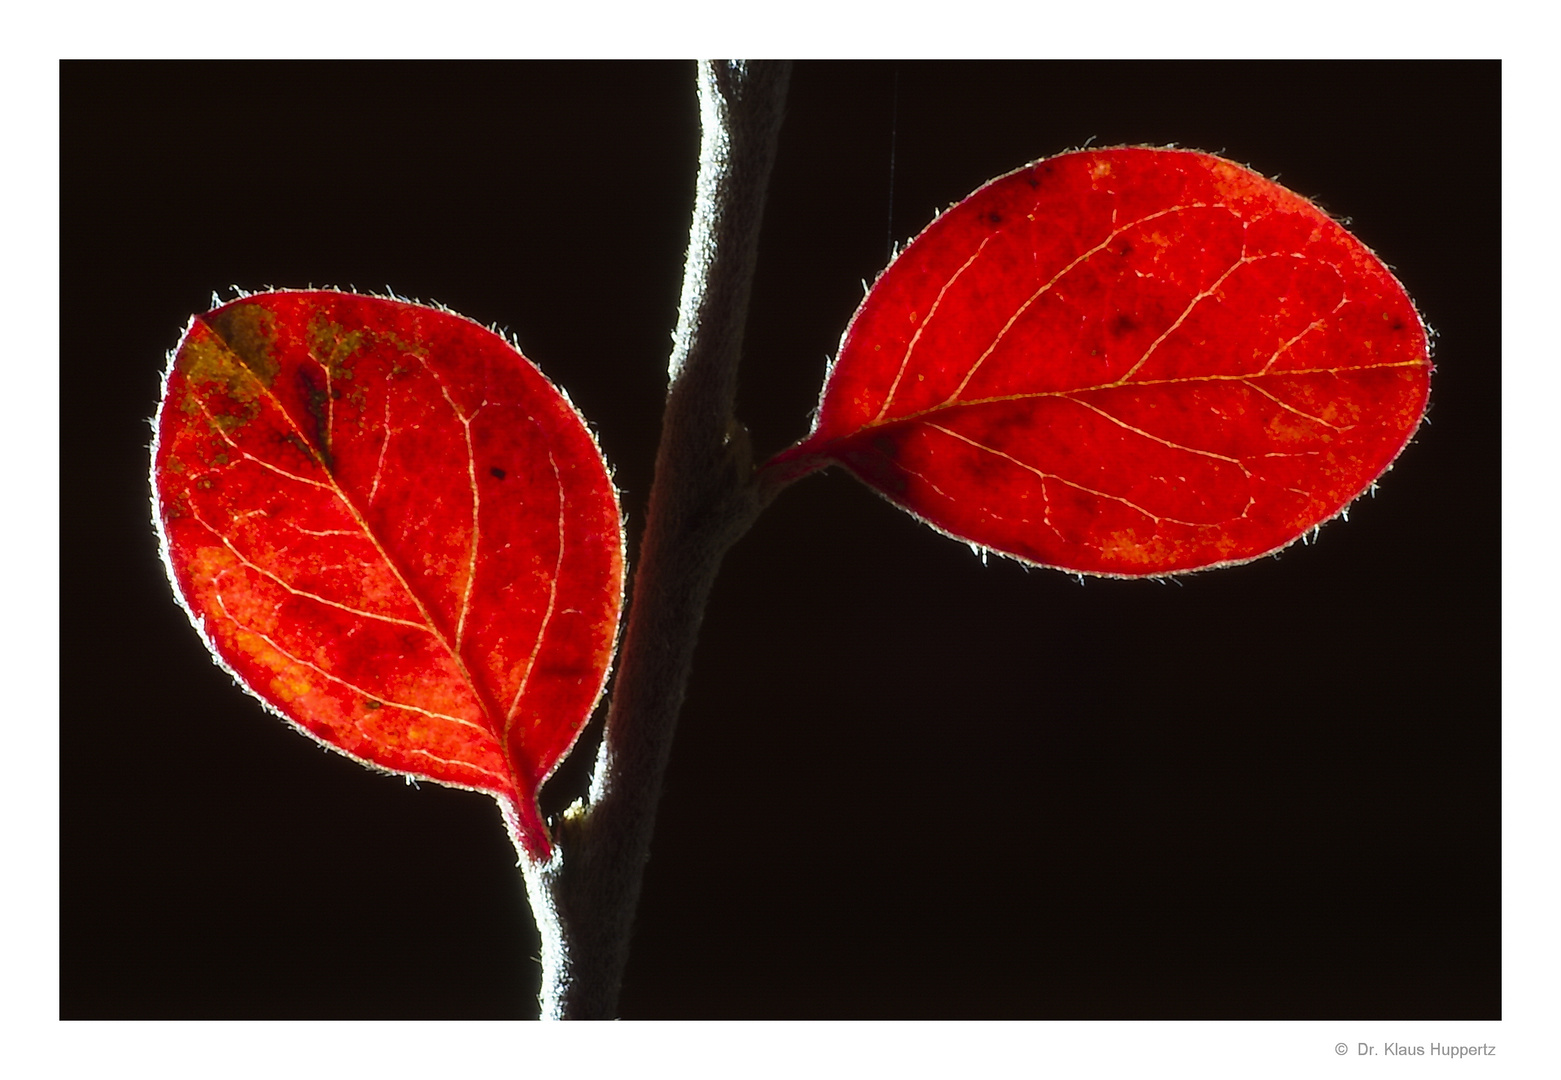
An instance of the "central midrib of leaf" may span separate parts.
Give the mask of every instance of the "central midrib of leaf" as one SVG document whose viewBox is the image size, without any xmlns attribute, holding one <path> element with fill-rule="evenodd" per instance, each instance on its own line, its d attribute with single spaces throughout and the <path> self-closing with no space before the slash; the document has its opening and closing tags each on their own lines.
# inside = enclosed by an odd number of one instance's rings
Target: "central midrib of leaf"
<svg viewBox="0 0 1561 1080">
<path fill-rule="evenodd" d="M 833 442 L 850 441 L 869 432 L 908 426 L 925 421 L 930 417 L 942 418 L 988 406 L 1020 401 L 1054 399 L 1070 400 L 1093 393 L 1124 389 L 1147 389 L 1217 383 L 1250 383 L 1260 380 L 1322 375 L 1343 375 L 1351 372 L 1425 366 L 1423 361 L 1412 360 L 1348 367 L 1289 369 L 1241 374 L 1212 374 L 1153 380 L 1121 380 L 1076 388 L 1026 392 L 984 398 L 946 401 L 912 413 L 867 422 L 848 434 L 834 438 Z"/>
</svg>

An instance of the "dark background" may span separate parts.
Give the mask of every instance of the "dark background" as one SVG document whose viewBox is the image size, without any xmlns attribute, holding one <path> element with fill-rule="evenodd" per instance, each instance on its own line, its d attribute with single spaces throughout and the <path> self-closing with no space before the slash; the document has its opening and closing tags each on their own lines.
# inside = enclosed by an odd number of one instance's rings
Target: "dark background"
<svg viewBox="0 0 1561 1080">
<path fill-rule="evenodd" d="M 1498 411 L 1498 64 L 897 63 L 799 64 L 771 187 L 739 406 L 764 455 L 803 435 L 826 360 L 889 248 L 990 177 L 1079 144 L 1159 143 L 1223 152 L 1322 202 L 1395 268 L 1438 336 L 1430 423 L 1352 518 L 1271 560 L 1167 583 L 1088 580 L 978 558 L 834 472 L 788 490 L 728 558 L 709 613 L 667 784 L 621 1008 L 625 1017 L 1499 1018 Z M 679 288 L 698 137 L 691 64 L 63 64 L 62 69 L 62 451 L 61 1014 L 66 1017 L 503 1017 L 535 1014 L 537 938 L 496 808 L 484 797 L 375 775 L 298 737 L 215 668 L 168 591 L 149 522 L 146 451 L 165 353 L 215 289 L 318 285 L 394 290 L 506 326 L 597 427 L 639 535 Z M 589 749 L 548 786 L 552 810 L 582 790 Z"/>
</svg>

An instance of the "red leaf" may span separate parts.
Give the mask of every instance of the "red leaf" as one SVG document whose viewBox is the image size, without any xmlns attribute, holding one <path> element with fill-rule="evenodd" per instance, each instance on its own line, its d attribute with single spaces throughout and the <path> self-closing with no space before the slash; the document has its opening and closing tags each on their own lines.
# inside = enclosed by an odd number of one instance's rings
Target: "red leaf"
<svg viewBox="0 0 1561 1080">
<path fill-rule="evenodd" d="M 934 221 L 880 276 L 849 325 L 809 437 L 771 462 L 782 476 L 837 462 L 895 503 L 950 535 L 1034 563 L 1090 574 L 1142 577 L 1249 560 L 1283 547 L 1342 510 L 1392 464 L 1425 413 L 1431 367 L 1424 328 L 1403 288 L 1367 248 L 1308 201 L 1244 168 L 1199 152 L 1128 148 L 1064 154 L 994 180 Z"/>
<path fill-rule="evenodd" d="M 535 858 L 547 858 L 551 846 L 535 800 L 540 786 L 573 744 L 600 695 L 614 644 L 622 598 L 623 540 L 616 494 L 595 441 L 567 399 L 502 338 L 455 314 L 406 303 L 335 292 L 261 293 L 194 318 L 167 371 L 153 466 L 156 513 L 171 579 L 209 648 L 248 690 L 312 737 L 368 765 L 495 795 L 514 838 Z"/>
</svg>

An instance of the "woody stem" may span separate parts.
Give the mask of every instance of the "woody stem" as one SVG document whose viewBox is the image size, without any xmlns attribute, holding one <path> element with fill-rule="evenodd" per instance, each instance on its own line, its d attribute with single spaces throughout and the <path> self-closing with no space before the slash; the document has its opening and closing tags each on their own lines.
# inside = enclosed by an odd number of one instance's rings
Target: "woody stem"
<svg viewBox="0 0 1561 1080">
<path fill-rule="evenodd" d="M 734 418 L 736 380 L 765 199 L 791 67 L 780 62 L 720 61 L 700 63 L 698 81 L 702 136 L 696 195 L 655 474 L 609 714 L 587 803 L 555 824 L 555 858 L 544 864 L 521 860 L 543 942 L 542 1015 L 546 1018 L 608 1018 L 615 1015 L 662 783 L 707 601 L 723 556 L 773 495 L 774 486 L 755 484 L 746 433 Z"/>
</svg>

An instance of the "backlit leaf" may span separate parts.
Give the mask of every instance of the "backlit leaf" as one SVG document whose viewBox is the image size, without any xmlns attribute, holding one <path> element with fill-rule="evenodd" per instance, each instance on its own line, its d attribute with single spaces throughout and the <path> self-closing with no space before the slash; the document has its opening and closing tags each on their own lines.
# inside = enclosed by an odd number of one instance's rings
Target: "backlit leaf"
<svg viewBox="0 0 1561 1080">
<path fill-rule="evenodd" d="M 249 691 L 313 738 L 366 764 L 496 796 L 512 835 L 537 859 L 551 850 L 535 798 L 541 784 L 570 749 L 600 696 L 614 645 L 622 598 L 623 540 L 616 494 L 595 441 L 568 400 L 505 340 L 460 316 L 414 304 L 329 291 L 259 293 L 194 318 L 166 372 L 153 464 L 155 510 L 171 579 L 208 647 Z"/>
<path fill-rule="evenodd" d="M 1283 547 L 1348 506 L 1393 462 L 1424 416 L 1431 368 L 1425 330 L 1406 292 L 1374 254 L 1309 201 L 1246 169 L 1206 153 L 1124 147 L 1060 155 L 996 179 L 935 220 L 881 275 L 854 316 L 825 387 L 813 433 L 770 463 L 784 474 L 835 462 L 941 532 L 1030 562 L 1093 575 L 1147 576 L 1249 560 Z"/>
</svg>

